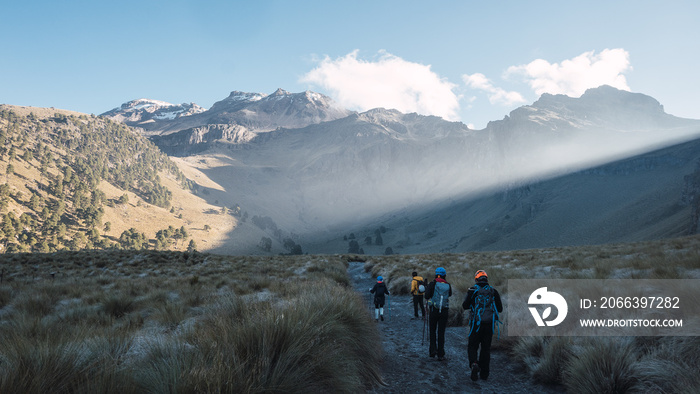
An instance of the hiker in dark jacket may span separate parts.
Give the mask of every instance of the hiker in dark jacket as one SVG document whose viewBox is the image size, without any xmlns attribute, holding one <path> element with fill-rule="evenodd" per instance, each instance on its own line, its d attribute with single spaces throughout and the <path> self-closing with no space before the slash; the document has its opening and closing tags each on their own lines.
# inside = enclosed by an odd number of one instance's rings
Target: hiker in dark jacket
<svg viewBox="0 0 700 394">
<path fill-rule="evenodd" d="M 471 379 L 475 382 L 480 376 L 483 381 L 488 378 L 490 366 L 490 349 L 494 330 L 499 323 L 497 315 L 503 311 L 501 299 L 497 290 L 488 284 L 488 276 L 484 270 L 478 270 L 475 274 L 475 285 L 469 289 L 462 305 L 463 309 L 470 309 L 470 330 L 468 340 L 468 355 L 471 372 Z M 482 348 L 478 355 L 479 347 Z"/>
<path fill-rule="evenodd" d="M 449 298 L 452 294 L 451 286 L 445 279 L 446 275 L 446 271 L 443 267 L 438 267 L 435 272 L 435 280 L 429 283 L 425 293 L 425 297 L 428 302 L 429 310 L 430 343 L 429 352 L 430 357 L 438 356 L 438 360 L 444 360 L 445 352 L 444 348 L 445 332 L 447 324 L 449 307 Z"/>
<path fill-rule="evenodd" d="M 381 317 L 382 322 L 384 319 L 384 313 L 385 294 L 388 295 L 390 294 L 386 286 L 383 282 L 383 276 L 377 276 L 377 282 L 371 290 L 370 288 L 370 293 L 374 294 L 375 314 L 375 320 L 378 322 Z"/>
<path fill-rule="evenodd" d="M 425 309 L 423 303 L 425 288 L 423 284 L 423 278 L 414 271 L 412 274 L 411 289 L 411 293 L 413 296 L 414 316 L 418 319 L 418 308 L 420 307 L 421 312 L 421 316 L 424 320 L 425 316 Z M 423 291 L 421 291 L 421 286 L 423 286 Z"/>
</svg>

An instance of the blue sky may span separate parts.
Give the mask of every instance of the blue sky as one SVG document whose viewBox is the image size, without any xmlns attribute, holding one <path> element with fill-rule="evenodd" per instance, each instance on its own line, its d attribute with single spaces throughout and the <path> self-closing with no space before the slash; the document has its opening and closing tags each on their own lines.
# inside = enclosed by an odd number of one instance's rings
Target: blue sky
<svg viewBox="0 0 700 394">
<path fill-rule="evenodd" d="M 194 102 L 206 108 L 235 90 L 272 94 L 278 87 L 293 92 L 312 90 L 329 95 L 345 107 L 361 111 L 378 106 L 441 116 L 483 129 L 489 120 L 499 120 L 520 105 L 531 104 L 544 92 L 579 96 L 586 88 L 607 84 L 656 97 L 672 115 L 700 119 L 700 77 L 697 70 L 700 63 L 700 2 L 694 1 L 439 1 L 161 1 L 26 1 L 4 4 L 0 16 L 0 35 L 4 38 L 0 66 L 0 103 L 66 109 L 98 115 L 132 99 L 147 98 L 175 103 Z"/>
</svg>

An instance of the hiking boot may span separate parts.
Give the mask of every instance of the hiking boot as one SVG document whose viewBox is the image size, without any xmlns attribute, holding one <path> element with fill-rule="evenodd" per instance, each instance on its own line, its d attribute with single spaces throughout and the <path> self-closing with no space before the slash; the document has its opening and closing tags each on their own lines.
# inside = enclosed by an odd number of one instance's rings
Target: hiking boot
<svg viewBox="0 0 700 394">
<path fill-rule="evenodd" d="M 487 374 L 483 374 L 483 372 L 480 376 L 481 380 L 486 380 L 488 379 L 488 375 Z"/>
<path fill-rule="evenodd" d="M 446 359 L 445 356 L 438 356 L 438 361 L 442 361 Z"/>
<path fill-rule="evenodd" d="M 479 367 L 478 363 L 473 363 L 471 367 L 471 380 L 473 381 L 477 381 L 479 378 L 480 367 Z"/>
<path fill-rule="evenodd" d="M 381 321 L 384 321 L 384 316 L 382 315 L 380 315 Z"/>
</svg>

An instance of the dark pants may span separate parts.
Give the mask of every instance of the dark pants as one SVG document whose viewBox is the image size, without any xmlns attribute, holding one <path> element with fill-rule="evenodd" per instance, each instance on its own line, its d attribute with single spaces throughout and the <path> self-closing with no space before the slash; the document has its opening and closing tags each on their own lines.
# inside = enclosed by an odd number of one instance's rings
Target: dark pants
<svg viewBox="0 0 700 394">
<path fill-rule="evenodd" d="M 445 354 L 444 346 L 445 338 L 445 333 L 448 317 L 448 308 L 442 308 L 441 312 L 436 308 L 430 308 L 429 318 L 430 334 L 430 346 L 429 351 L 431 357 L 435 355 L 442 358 Z"/>
<path fill-rule="evenodd" d="M 418 308 L 420 307 L 421 312 L 421 316 L 425 317 L 425 309 L 423 304 L 423 300 L 424 296 L 422 295 L 413 295 L 413 297 L 414 313 L 415 317 L 418 317 Z"/>
<path fill-rule="evenodd" d="M 385 297 L 381 296 L 383 297 L 375 297 L 374 300 L 375 308 L 377 308 L 384 307 L 385 301 Z"/>
<path fill-rule="evenodd" d="M 491 322 L 483 322 L 477 332 L 475 327 L 468 339 L 468 349 L 469 367 L 478 360 L 478 364 L 480 368 L 480 375 L 483 380 L 489 377 L 490 351 L 493 333 L 492 324 Z M 477 359 L 477 354 L 480 346 L 482 347 Z"/>
</svg>

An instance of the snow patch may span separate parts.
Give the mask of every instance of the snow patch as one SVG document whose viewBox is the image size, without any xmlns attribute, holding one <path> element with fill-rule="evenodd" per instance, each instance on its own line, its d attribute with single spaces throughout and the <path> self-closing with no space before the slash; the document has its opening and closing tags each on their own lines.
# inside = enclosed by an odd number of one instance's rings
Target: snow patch
<svg viewBox="0 0 700 394">
<path fill-rule="evenodd" d="M 138 99 L 129 102 L 123 105 L 121 109 L 128 110 L 140 110 L 155 107 L 159 108 L 166 107 L 171 107 L 176 105 L 166 102 L 157 100 L 145 99 Z"/>
<path fill-rule="evenodd" d="M 250 93 L 235 91 L 230 94 L 230 96 L 225 100 L 235 102 L 254 102 L 259 101 L 268 96 L 261 93 Z"/>
<path fill-rule="evenodd" d="M 184 110 L 184 109 L 174 111 L 170 112 L 165 112 L 154 115 L 153 119 L 162 120 L 172 120 L 176 118 L 185 111 Z"/>
</svg>

